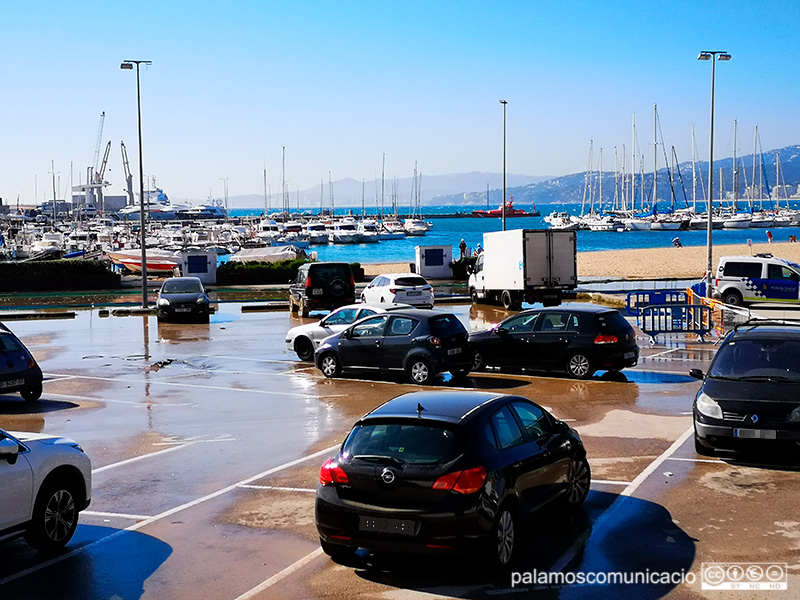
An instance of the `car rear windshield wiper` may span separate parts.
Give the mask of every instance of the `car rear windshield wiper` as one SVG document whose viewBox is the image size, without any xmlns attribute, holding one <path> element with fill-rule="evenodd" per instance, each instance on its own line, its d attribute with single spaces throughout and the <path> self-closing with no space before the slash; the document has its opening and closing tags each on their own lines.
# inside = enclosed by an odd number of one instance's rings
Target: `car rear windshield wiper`
<svg viewBox="0 0 800 600">
<path fill-rule="evenodd" d="M 393 463 L 397 465 L 397 466 L 401 466 L 405 464 L 405 461 L 401 459 L 386 455 L 355 455 L 351 457 L 354 459 L 369 461 L 382 462 L 384 461 Z"/>
<path fill-rule="evenodd" d="M 739 380 L 744 381 L 757 381 L 780 382 L 800 383 L 800 379 L 796 378 L 783 376 L 779 375 L 762 375 L 758 376 L 748 376 L 740 377 Z"/>
</svg>

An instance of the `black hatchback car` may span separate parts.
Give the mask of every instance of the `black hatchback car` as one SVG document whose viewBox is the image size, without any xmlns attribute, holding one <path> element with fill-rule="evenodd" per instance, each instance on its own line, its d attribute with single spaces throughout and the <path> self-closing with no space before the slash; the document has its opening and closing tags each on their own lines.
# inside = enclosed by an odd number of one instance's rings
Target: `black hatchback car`
<svg viewBox="0 0 800 600">
<path fill-rule="evenodd" d="M 332 310 L 348 304 L 355 303 L 355 280 L 349 264 L 340 262 L 312 262 L 301 265 L 294 280 L 290 281 L 289 300 L 291 313 L 298 312 L 305 317 L 313 310 Z"/>
<path fill-rule="evenodd" d="M 693 405 L 696 452 L 702 455 L 713 454 L 716 449 L 733 451 L 772 450 L 780 446 L 797 449 L 800 444 L 800 349 L 800 323 L 765 321 L 742 324 L 725 337 L 710 366 L 707 375 L 698 369 L 691 370 L 689 375 L 704 380 Z"/>
<path fill-rule="evenodd" d="M 24 400 L 32 402 L 37 400 L 41 397 L 43 389 L 43 376 L 40 366 L 25 346 L 4 324 L 0 323 L 0 394 L 18 391 Z"/>
<path fill-rule="evenodd" d="M 428 384 L 437 373 L 448 371 L 456 378 L 463 378 L 468 374 L 473 363 L 473 353 L 468 341 L 468 333 L 457 317 L 451 313 L 419 309 L 398 310 L 361 319 L 343 331 L 325 339 L 315 353 L 315 363 L 326 377 L 338 377 L 343 370 L 371 371 L 378 373 L 405 372 L 411 381 L 418 384 Z"/>
<path fill-rule="evenodd" d="M 157 299 L 157 315 L 159 320 L 178 319 L 195 319 L 209 321 L 209 299 L 199 278 L 195 277 L 174 277 L 164 281 Z"/>
<path fill-rule="evenodd" d="M 483 392 L 443 391 L 407 393 L 383 404 L 357 421 L 337 453 L 321 467 L 316 497 L 316 523 L 323 550 L 330 556 L 344 558 L 358 548 L 380 551 L 427 553 L 487 551 L 497 566 L 506 567 L 511 563 L 519 544 L 522 526 L 530 515 L 552 500 L 559 500 L 569 507 L 578 507 L 588 495 L 591 472 L 579 434 L 532 401 L 522 397 Z"/>
<path fill-rule="evenodd" d="M 474 371 L 488 366 L 511 367 L 549 371 L 565 371 L 569 376 L 580 379 L 590 378 L 597 370 L 617 371 L 637 364 L 639 353 L 633 328 L 617 310 L 596 305 L 572 303 L 550 308 L 524 310 L 488 330 L 470 333 L 469 340 L 475 351 Z"/>
</svg>

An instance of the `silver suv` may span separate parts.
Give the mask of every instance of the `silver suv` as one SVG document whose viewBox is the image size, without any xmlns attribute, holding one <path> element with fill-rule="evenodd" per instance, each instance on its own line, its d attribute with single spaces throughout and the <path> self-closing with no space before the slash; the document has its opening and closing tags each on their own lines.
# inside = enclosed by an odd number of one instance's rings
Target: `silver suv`
<svg viewBox="0 0 800 600">
<path fill-rule="evenodd" d="M 80 446 L 71 439 L 32 433 L 10 433 L 0 429 L 0 541 L 24 535 L 26 540 L 32 547 L 46 551 L 61 548 L 71 540 L 77 526 L 79 513 L 87 507 L 91 500 L 91 462 Z"/>
</svg>

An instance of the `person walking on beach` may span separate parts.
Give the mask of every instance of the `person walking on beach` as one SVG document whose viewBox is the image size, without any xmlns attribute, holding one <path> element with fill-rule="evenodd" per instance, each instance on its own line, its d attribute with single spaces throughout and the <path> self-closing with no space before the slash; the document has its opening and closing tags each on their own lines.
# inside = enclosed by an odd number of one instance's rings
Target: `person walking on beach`
<svg viewBox="0 0 800 600">
<path fill-rule="evenodd" d="M 467 245 L 464 239 L 461 239 L 459 246 L 460 254 L 460 259 L 462 260 L 466 258 L 467 258 Z"/>
<path fill-rule="evenodd" d="M 675 236 L 677 237 L 673 238 L 672 243 L 673 246 L 678 248 L 682 247 L 682 244 L 679 237 Z"/>
<path fill-rule="evenodd" d="M 767 239 L 769 244 L 773 243 L 772 242 L 773 236 L 771 232 L 772 231 L 767 230 L 766 233 Z"/>
<path fill-rule="evenodd" d="M 797 238 L 796 235 L 789 235 L 789 242 L 791 243 L 795 243 L 797 242 Z"/>
</svg>

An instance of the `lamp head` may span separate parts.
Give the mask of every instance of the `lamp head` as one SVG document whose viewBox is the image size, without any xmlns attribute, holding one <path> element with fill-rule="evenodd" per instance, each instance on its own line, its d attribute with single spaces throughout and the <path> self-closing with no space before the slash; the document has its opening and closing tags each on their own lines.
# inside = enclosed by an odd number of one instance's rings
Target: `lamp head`
<svg viewBox="0 0 800 600">
<path fill-rule="evenodd" d="M 701 52 L 698 56 L 698 60 L 710 60 L 712 57 L 711 53 L 707 52 Z"/>
<path fill-rule="evenodd" d="M 720 54 L 719 54 L 717 58 L 721 61 L 727 61 L 731 60 L 731 55 L 725 52 L 724 52 Z"/>
<path fill-rule="evenodd" d="M 504 105 L 506 105 L 508 102 L 506 100 L 500 99 L 499 102 Z"/>
<path fill-rule="evenodd" d="M 133 69 L 133 64 L 129 62 L 122 62 L 120 66 L 121 69 L 129 69 L 127 70 Z"/>
</svg>

